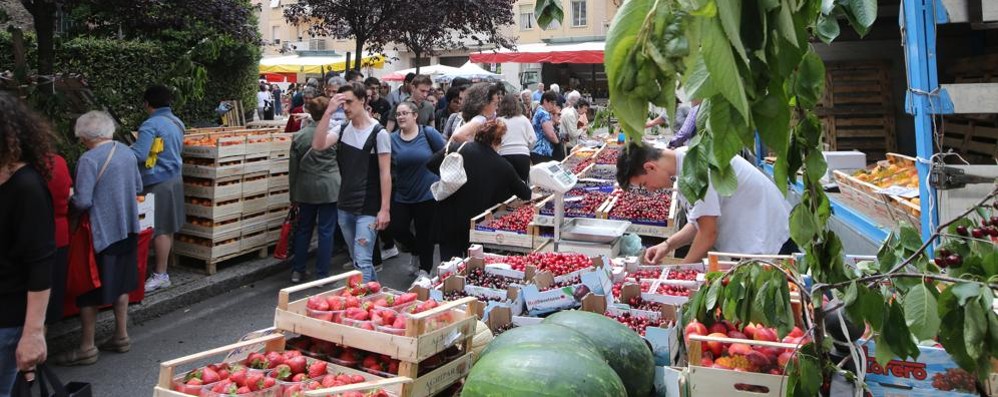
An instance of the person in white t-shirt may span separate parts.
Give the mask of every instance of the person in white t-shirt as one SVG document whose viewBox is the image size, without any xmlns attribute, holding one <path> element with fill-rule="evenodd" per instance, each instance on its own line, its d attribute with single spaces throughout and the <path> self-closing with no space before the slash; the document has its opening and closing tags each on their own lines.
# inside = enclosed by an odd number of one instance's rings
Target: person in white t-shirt
<svg viewBox="0 0 998 397">
<path fill-rule="evenodd" d="M 377 276 L 373 263 L 377 232 L 386 229 L 390 222 L 390 208 L 392 191 L 391 168 L 391 139 L 389 133 L 365 110 L 366 87 L 359 83 L 347 83 L 338 89 L 338 93 L 334 95 L 317 127 L 312 143 L 312 150 L 321 151 L 337 145 L 337 159 L 341 173 L 341 184 L 337 204 L 337 220 L 355 267 L 362 272 L 364 281 L 377 281 Z M 338 110 L 343 112 L 349 122 L 338 129 L 322 135 L 319 131 L 329 131 L 329 126 Z"/>
<path fill-rule="evenodd" d="M 649 263 L 659 263 L 669 253 L 680 247 L 691 245 L 683 263 L 698 263 L 712 250 L 724 252 L 747 254 L 788 254 L 796 250 L 796 246 L 789 237 L 789 220 L 790 206 L 773 182 L 764 174 L 743 158 L 736 156 L 730 161 L 737 180 L 737 190 L 730 196 L 721 196 L 709 181 L 705 197 L 691 204 L 680 192 L 679 201 L 686 209 L 689 223 L 662 243 L 647 249 L 644 259 Z M 617 166 L 617 179 L 622 187 L 637 186 L 652 190 L 673 188 L 680 175 L 686 154 L 685 147 L 676 150 L 655 148 L 650 145 L 638 145 L 633 143 L 619 155 Z"/>
<path fill-rule="evenodd" d="M 257 111 L 259 120 L 265 120 L 265 111 L 268 106 L 272 106 L 273 102 L 273 95 L 270 91 L 268 85 L 264 84 L 260 85 L 260 90 L 257 94 Z"/>
</svg>

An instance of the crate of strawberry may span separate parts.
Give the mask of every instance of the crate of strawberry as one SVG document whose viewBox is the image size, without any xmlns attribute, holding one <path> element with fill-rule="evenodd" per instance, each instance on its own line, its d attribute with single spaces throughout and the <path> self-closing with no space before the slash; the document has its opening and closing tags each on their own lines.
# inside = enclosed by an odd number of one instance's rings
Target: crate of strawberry
<svg viewBox="0 0 998 397">
<path fill-rule="evenodd" d="M 325 279 L 299 285 L 281 290 L 275 315 L 275 328 L 377 353 L 389 355 L 393 358 L 409 362 L 418 362 L 474 335 L 476 317 L 470 309 L 458 310 L 459 306 L 467 306 L 476 299 L 470 298 L 440 304 L 434 300 L 419 301 L 414 292 L 396 296 L 384 293 L 369 296 L 359 302 L 359 307 L 350 307 L 344 310 L 339 322 L 309 316 L 309 301 L 321 308 L 324 301 L 328 304 L 328 297 L 341 296 L 344 290 L 355 289 L 360 285 L 360 272 L 353 271 Z M 290 294 L 320 286 L 345 281 L 348 285 L 295 301 L 290 301 Z M 453 334 L 454 338 L 440 337 Z"/>
<path fill-rule="evenodd" d="M 278 333 L 229 345 L 162 363 L 160 367 L 159 382 L 154 390 L 154 396 L 214 396 L 275 397 L 285 395 L 285 390 L 310 380 L 322 380 L 330 375 L 347 375 L 353 383 L 362 383 L 382 379 L 378 376 L 335 365 L 325 361 L 305 357 L 298 351 L 293 350 L 283 351 L 286 341 L 285 336 Z M 262 344 L 263 352 L 252 351 L 246 358 L 237 361 L 208 364 L 178 375 L 176 371 L 179 367 L 227 353 L 231 355 L 242 351 L 259 349 Z"/>
<path fill-rule="evenodd" d="M 322 387 L 305 391 L 300 395 L 304 397 L 395 397 L 403 395 L 402 391 L 404 387 L 411 386 L 413 379 L 405 377 L 397 377 L 368 383 L 343 385 L 332 387 Z"/>
</svg>

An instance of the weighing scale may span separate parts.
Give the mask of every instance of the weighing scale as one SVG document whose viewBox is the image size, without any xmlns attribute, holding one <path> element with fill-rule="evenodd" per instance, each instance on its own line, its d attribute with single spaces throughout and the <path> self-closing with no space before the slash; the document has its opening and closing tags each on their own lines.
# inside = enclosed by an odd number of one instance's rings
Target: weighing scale
<svg viewBox="0 0 998 397">
<path fill-rule="evenodd" d="M 552 161 L 533 165 L 530 172 L 530 180 L 535 185 L 548 190 L 553 191 L 555 207 L 554 216 L 554 252 L 561 252 L 562 245 L 572 251 L 589 255 L 600 254 L 615 256 L 615 251 L 619 251 L 620 239 L 632 222 L 602 219 L 574 218 L 565 223 L 564 216 L 565 193 L 572 189 L 578 182 L 577 176 L 568 171 L 560 162 Z"/>
</svg>

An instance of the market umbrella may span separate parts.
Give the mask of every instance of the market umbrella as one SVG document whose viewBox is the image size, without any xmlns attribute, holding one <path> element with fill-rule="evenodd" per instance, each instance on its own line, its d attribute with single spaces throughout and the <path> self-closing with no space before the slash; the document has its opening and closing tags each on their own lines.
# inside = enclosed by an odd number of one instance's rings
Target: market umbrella
<svg viewBox="0 0 998 397">
<path fill-rule="evenodd" d="M 490 72 L 469 61 L 455 71 L 454 72 L 445 74 L 435 79 L 436 82 L 441 83 L 449 83 L 454 79 L 460 77 L 466 78 L 473 81 L 498 81 L 503 79 L 502 75 Z"/>
<path fill-rule="evenodd" d="M 323 73 L 328 70 L 344 71 L 346 65 L 346 55 L 322 56 L 310 56 L 290 55 L 292 56 L 273 57 L 261 59 L 259 63 L 259 73 L 263 74 L 270 73 L 312 73 L 314 74 Z M 380 55 L 370 55 L 363 57 L 362 63 L 364 67 L 382 68 L 386 59 Z"/>
<path fill-rule="evenodd" d="M 432 65 L 419 68 L 419 74 L 428 75 L 435 79 L 439 76 L 457 71 L 459 68 L 438 64 L 436 65 Z M 396 71 L 385 76 L 381 80 L 386 81 L 399 82 L 404 81 L 405 74 L 412 73 L 416 73 L 416 68 L 411 68 L 409 69 Z"/>
</svg>

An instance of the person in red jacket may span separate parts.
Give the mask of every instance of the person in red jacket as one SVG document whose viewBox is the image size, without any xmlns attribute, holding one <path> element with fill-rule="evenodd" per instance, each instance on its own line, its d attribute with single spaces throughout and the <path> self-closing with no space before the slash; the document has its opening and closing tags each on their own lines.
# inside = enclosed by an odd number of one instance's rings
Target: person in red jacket
<svg viewBox="0 0 998 397">
<path fill-rule="evenodd" d="M 46 323 L 52 323 L 59 320 L 63 317 L 64 297 L 67 282 L 68 264 L 68 249 L 70 238 L 68 215 L 68 205 L 72 180 L 65 159 L 57 154 L 53 154 L 48 161 L 51 173 L 47 186 L 52 197 L 55 225 L 55 234 L 56 252 L 55 261 L 52 271 L 52 286 L 46 316 Z"/>
</svg>

